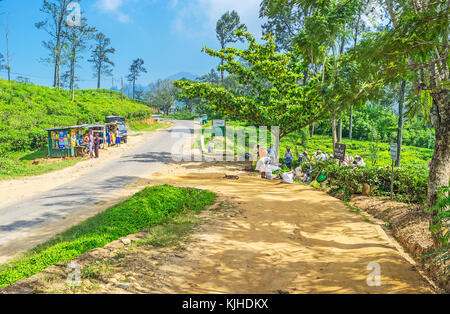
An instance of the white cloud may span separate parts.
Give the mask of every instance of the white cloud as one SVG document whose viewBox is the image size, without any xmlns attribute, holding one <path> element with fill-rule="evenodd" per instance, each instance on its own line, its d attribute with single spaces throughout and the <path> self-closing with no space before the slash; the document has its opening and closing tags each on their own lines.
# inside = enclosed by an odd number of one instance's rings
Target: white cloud
<svg viewBox="0 0 450 314">
<path fill-rule="evenodd" d="M 122 8 L 125 4 L 134 3 L 140 0 L 98 0 L 96 4 L 96 7 L 100 9 L 102 12 L 106 13 L 113 14 L 119 22 L 124 23 L 130 23 L 133 21 L 132 20 L 128 15 L 123 12 L 123 8 Z"/>
<path fill-rule="evenodd" d="M 234 10 L 237 11 L 241 18 L 241 23 L 246 24 L 250 32 L 258 37 L 261 33 L 261 26 L 262 22 L 259 18 L 259 9 L 261 0 L 186 0 L 182 1 L 176 0 L 171 0 L 168 7 L 176 10 L 176 15 L 172 25 L 174 30 L 189 36 L 204 36 L 207 34 L 214 34 L 217 21 L 225 12 Z"/>
</svg>

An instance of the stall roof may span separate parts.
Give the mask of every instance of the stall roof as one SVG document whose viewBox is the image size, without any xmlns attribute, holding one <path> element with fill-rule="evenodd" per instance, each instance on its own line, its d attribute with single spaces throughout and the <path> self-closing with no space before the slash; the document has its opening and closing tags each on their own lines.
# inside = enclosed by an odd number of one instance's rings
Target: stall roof
<svg viewBox="0 0 450 314">
<path fill-rule="evenodd" d="M 99 124 L 88 124 L 73 126 L 57 127 L 45 129 L 45 131 L 49 131 L 66 130 L 76 129 L 91 128 L 104 128 L 106 124 L 107 125 L 117 125 L 120 123 L 116 122 L 111 122 L 113 123 Z"/>
<path fill-rule="evenodd" d="M 86 124 L 81 126 L 84 128 L 90 128 L 101 127 L 105 127 L 105 124 Z"/>
<path fill-rule="evenodd" d="M 79 126 L 79 125 L 77 126 L 71 126 L 61 127 L 57 127 L 45 129 L 45 131 L 50 131 L 65 130 L 69 130 L 74 129 L 83 128 L 83 126 Z"/>
</svg>

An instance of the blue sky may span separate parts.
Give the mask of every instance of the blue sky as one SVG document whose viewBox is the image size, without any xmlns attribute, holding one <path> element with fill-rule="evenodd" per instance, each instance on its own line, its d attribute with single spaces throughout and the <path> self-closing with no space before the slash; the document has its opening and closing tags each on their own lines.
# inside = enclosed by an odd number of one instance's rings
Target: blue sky
<svg viewBox="0 0 450 314">
<path fill-rule="evenodd" d="M 128 69 L 133 59 L 143 58 L 149 73 L 142 76 L 138 83 L 145 85 L 159 78 L 165 78 L 179 72 L 189 72 L 196 75 L 202 75 L 217 65 L 218 61 L 201 52 L 202 47 L 219 48 L 215 33 L 215 24 L 219 17 L 228 10 L 237 10 L 242 20 L 254 35 L 260 36 L 262 22 L 258 17 L 260 0 L 81 0 L 81 6 L 88 23 L 111 38 L 113 47 L 117 50 L 112 59 L 116 63 L 114 78 L 116 82 L 128 74 Z M 9 22 L 11 65 L 13 79 L 19 76 L 29 77 L 33 83 L 41 85 L 52 85 L 52 67 L 39 60 L 49 54 L 42 46 L 42 41 L 46 39 L 47 34 L 43 31 L 35 28 L 34 24 L 43 18 L 40 8 L 42 4 L 42 0 L 4 0 L 0 5 L 0 20 L 4 25 L 7 15 Z M 86 62 L 89 56 L 87 52 L 80 64 L 77 75 L 81 81 L 77 84 L 82 88 L 96 88 L 96 81 L 93 77 L 91 65 Z M 0 28 L 0 52 L 6 56 L 6 44 L 4 28 Z M 112 77 L 103 79 L 102 87 L 110 88 L 112 84 Z M 0 71 L 0 77 L 6 78 L 6 71 Z"/>
</svg>

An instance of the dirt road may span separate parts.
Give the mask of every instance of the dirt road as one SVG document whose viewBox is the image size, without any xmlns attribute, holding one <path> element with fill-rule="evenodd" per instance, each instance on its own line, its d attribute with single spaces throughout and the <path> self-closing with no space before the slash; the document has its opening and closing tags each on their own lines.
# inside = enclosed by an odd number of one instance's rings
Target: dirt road
<svg viewBox="0 0 450 314">
<path fill-rule="evenodd" d="M 201 215 L 202 222 L 187 243 L 177 247 L 158 249 L 136 246 L 126 246 L 120 240 L 86 254 L 75 260 L 85 268 L 106 264 L 106 270 L 100 272 L 97 279 L 84 279 L 82 288 L 75 292 L 96 293 L 277 293 L 283 292 L 296 293 L 429 293 L 433 291 L 428 281 L 418 273 L 413 262 L 383 230 L 378 223 L 364 221 L 361 216 L 349 210 L 342 202 L 312 188 L 296 184 L 289 185 L 263 180 L 256 175 L 239 172 L 239 166 L 190 163 L 169 166 L 148 178 L 147 184 L 168 184 L 209 189 L 217 192 L 220 197 L 215 207 Z M 10 292 L 27 290 L 45 292 L 74 292 L 65 286 L 66 270 L 63 265 L 52 267 L 45 272 L 15 286 Z M 369 275 L 374 269 L 367 269 L 372 262 L 380 266 L 380 286 L 373 286 L 373 278 Z M 225 173 L 241 176 L 238 181 L 224 179 Z M 145 233 L 129 239 L 146 237 Z"/>
<path fill-rule="evenodd" d="M 183 121 L 177 121 L 172 129 L 144 135 L 139 138 L 130 138 L 131 144 L 118 149 L 111 149 L 99 160 L 92 160 L 80 163 L 73 167 L 41 176 L 10 181 L 0 183 L 0 263 L 4 262 L 13 256 L 32 248 L 59 233 L 122 200 L 129 197 L 140 188 L 136 185 L 141 179 L 146 178 L 172 160 L 171 153 L 175 143 L 186 134 L 190 134 L 193 127 L 193 122 Z"/>
</svg>

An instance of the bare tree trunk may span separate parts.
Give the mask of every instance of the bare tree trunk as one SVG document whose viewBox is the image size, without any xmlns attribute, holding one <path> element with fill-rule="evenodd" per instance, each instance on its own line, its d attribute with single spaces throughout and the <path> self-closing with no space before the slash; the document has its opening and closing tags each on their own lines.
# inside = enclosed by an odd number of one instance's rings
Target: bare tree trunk
<svg viewBox="0 0 450 314">
<path fill-rule="evenodd" d="M 10 54 L 9 49 L 9 33 L 8 24 L 8 20 L 7 18 L 6 27 L 6 43 L 7 61 L 7 65 L 8 77 L 8 81 L 12 80 L 11 79 L 10 75 L 11 73 Z"/>
<path fill-rule="evenodd" d="M 135 80 L 133 80 L 133 99 L 135 99 Z"/>
<path fill-rule="evenodd" d="M 353 138 L 353 104 L 350 108 L 350 114 L 349 131 L 349 139 L 352 140 Z"/>
<path fill-rule="evenodd" d="M 334 114 L 333 113 L 332 120 L 332 132 L 333 146 L 333 150 L 337 142 L 337 137 L 336 122 L 336 118 Z"/>
<path fill-rule="evenodd" d="M 315 137 L 314 136 L 315 130 L 315 126 L 314 122 L 311 126 L 310 133 L 311 138 Z"/>
<path fill-rule="evenodd" d="M 404 98 L 406 86 L 406 81 L 403 81 L 401 87 L 400 91 L 398 107 L 399 109 L 398 132 L 397 141 L 397 156 L 396 167 L 400 167 L 401 160 L 401 156 L 403 133 L 403 128 L 404 106 Z"/>
<path fill-rule="evenodd" d="M 343 130 L 343 125 L 342 118 L 339 119 L 338 135 L 338 142 L 341 143 L 342 143 L 343 135 L 342 136 Z"/>
<path fill-rule="evenodd" d="M 223 84 L 224 80 L 224 70 L 221 70 L 221 81 Z M 221 63 L 222 67 L 224 64 L 224 60 L 225 59 L 221 58 Z"/>
<path fill-rule="evenodd" d="M 73 102 L 75 98 L 74 91 L 75 73 L 75 53 L 74 48 L 72 52 L 72 57 L 70 63 L 71 61 L 70 78 L 70 85 L 72 96 L 72 102 Z"/>
<path fill-rule="evenodd" d="M 98 80 L 97 85 L 97 89 L 100 89 L 101 87 L 101 69 L 99 68 L 97 75 L 98 76 L 97 78 Z"/>
<path fill-rule="evenodd" d="M 436 140 L 435 148 L 430 170 L 428 186 L 428 202 L 430 206 L 435 206 L 437 199 L 437 188 L 443 186 L 449 186 L 450 170 L 450 110 L 448 92 L 446 88 L 437 93 L 433 94 L 432 121 L 435 128 Z"/>
</svg>

